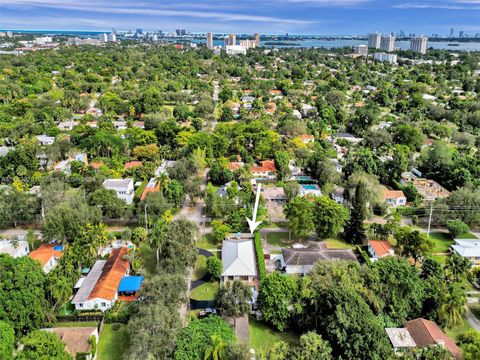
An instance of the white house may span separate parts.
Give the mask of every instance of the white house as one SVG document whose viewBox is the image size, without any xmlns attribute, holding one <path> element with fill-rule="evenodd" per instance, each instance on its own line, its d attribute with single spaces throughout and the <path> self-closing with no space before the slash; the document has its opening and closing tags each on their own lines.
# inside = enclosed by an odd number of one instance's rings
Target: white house
<svg viewBox="0 0 480 360">
<path fill-rule="evenodd" d="M 261 161 L 261 165 L 259 166 L 252 166 L 250 170 L 251 175 L 256 178 L 262 178 L 272 180 L 276 179 L 277 171 L 274 161 L 270 160 L 264 160 L 266 161 Z"/>
<path fill-rule="evenodd" d="M 28 256 L 34 260 L 39 262 L 44 272 L 47 273 L 51 271 L 57 264 L 59 259 L 62 255 L 63 247 L 58 245 L 48 244 L 43 244 L 37 249 L 32 251 Z"/>
<path fill-rule="evenodd" d="M 55 141 L 55 137 L 51 136 L 43 135 L 39 135 L 35 137 L 37 138 L 37 139 L 41 145 L 52 145 Z"/>
<path fill-rule="evenodd" d="M 238 235 L 230 235 L 227 239 L 223 241 L 222 248 L 222 256 L 223 270 L 221 278 L 222 282 L 234 280 L 241 280 L 247 282 L 251 282 L 255 280 L 257 276 L 257 271 L 255 259 L 255 254 L 253 240 L 253 236 L 250 234 L 240 234 Z"/>
<path fill-rule="evenodd" d="M 115 128 L 115 129 L 119 130 L 123 130 L 127 129 L 127 122 L 125 121 L 116 120 L 118 121 L 113 121 L 112 123 Z"/>
<path fill-rule="evenodd" d="M 384 257 L 392 256 L 394 255 L 394 251 L 389 242 L 384 240 L 369 240 L 368 243 L 368 251 L 371 257 L 371 260 L 374 261 Z"/>
<path fill-rule="evenodd" d="M 301 111 L 301 112 L 304 117 L 307 117 L 310 111 L 314 109 L 314 107 L 308 104 L 302 104 Z"/>
<path fill-rule="evenodd" d="M 405 206 L 407 202 L 407 199 L 402 190 L 390 190 L 386 188 L 383 188 L 383 190 L 384 200 L 387 205 L 393 207 Z"/>
<path fill-rule="evenodd" d="M 27 241 L 11 240 L 0 240 L 0 254 L 3 253 L 7 254 L 15 258 L 26 256 L 29 254 L 29 246 Z"/>
<path fill-rule="evenodd" d="M 480 265 L 480 239 L 455 239 L 455 244 L 451 245 L 452 250 L 459 255 L 470 260 L 474 266 Z"/>
<path fill-rule="evenodd" d="M 128 204 L 132 204 L 134 197 L 134 182 L 132 178 L 128 178 L 126 179 L 106 179 L 103 183 L 103 188 L 110 190 L 114 190 L 119 198 L 123 200 Z"/>
<path fill-rule="evenodd" d="M 124 260 L 124 256 L 128 250 L 126 247 L 120 247 L 112 250 L 111 254 L 107 260 L 97 260 L 83 282 L 80 288 L 72 300 L 72 304 L 74 305 L 76 310 L 99 310 L 103 312 L 111 308 L 118 298 L 117 289 L 123 277 L 128 274 L 129 266 L 128 260 Z"/>
<path fill-rule="evenodd" d="M 64 131 L 72 131 L 75 126 L 79 125 L 80 122 L 78 121 L 63 121 L 65 122 L 60 122 L 57 127 L 58 127 L 59 130 Z"/>
</svg>

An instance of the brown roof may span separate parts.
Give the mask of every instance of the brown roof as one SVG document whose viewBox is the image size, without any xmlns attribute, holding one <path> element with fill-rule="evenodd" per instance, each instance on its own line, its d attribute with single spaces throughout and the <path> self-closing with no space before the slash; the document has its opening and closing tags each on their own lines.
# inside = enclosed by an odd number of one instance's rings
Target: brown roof
<svg viewBox="0 0 480 360">
<path fill-rule="evenodd" d="M 89 296 L 88 300 L 99 298 L 107 300 L 114 300 L 119 285 L 122 278 L 128 271 L 129 266 L 128 261 L 123 259 L 123 256 L 127 253 L 128 249 L 124 247 L 113 249 L 102 270 L 102 272 L 95 286 Z"/>
<path fill-rule="evenodd" d="M 399 190 L 391 190 L 384 188 L 384 199 L 396 199 L 405 197 L 403 191 Z"/>
<path fill-rule="evenodd" d="M 440 328 L 437 324 L 431 321 L 421 318 L 416 318 L 418 319 L 411 320 L 406 323 L 405 326 L 414 340 L 417 346 L 421 347 L 425 347 L 430 345 L 434 345 L 441 344 L 457 358 L 461 358 L 461 352 L 459 348 L 452 339 L 447 336 Z"/>
<path fill-rule="evenodd" d="M 29 257 L 35 260 L 39 261 L 42 267 L 46 265 L 50 260 L 53 257 L 59 258 L 62 256 L 62 252 L 57 250 L 54 250 L 54 245 L 52 244 L 42 244 L 39 248 L 31 252 L 30 251 Z"/>
<path fill-rule="evenodd" d="M 266 161 L 261 161 L 261 166 L 252 166 L 250 171 L 253 173 L 258 172 L 275 172 L 277 171 L 276 168 L 274 161 L 270 160 L 264 160 Z"/>
<path fill-rule="evenodd" d="M 369 240 L 369 243 L 378 257 L 381 257 L 389 255 L 393 252 L 393 249 L 388 241 L 382 240 Z"/>
<path fill-rule="evenodd" d="M 91 165 L 92 168 L 96 170 L 100 169 L 104 164 L 102 163 L 104 162 L 92 162 Z"/>
<path fill-rule="evenodd" d="M 155 184 L 155 186 L 153 187 L 149 187 L 147 186 L 142 193 L 140 200 L 142 200 L 142 201 L 146 199 L 148 194 L 154 192 L 158 192 L 160 189 L 159 184 Z"/>
<path fill-rule="evenodd" d="M 125 163 L 124 167 L 125 169 L 129 169 L 135 167 L 141 166 L 144 164 L 140 161 L 131 161 L 126 163 Z"/>
<path fill-rule="evenodd" d="M 228 165 L 228 170 L 233 171 L 235 171 L 243 167 L 243 162 L 229 162 Z"/>
<path fill-rule="evenodd" d="M 357 261 L 356 257 L 351 249 L 328 249 L 325 242 L 320 242 L 305 248 L 282 248 L 282 252 L 284 259 L 286 265 L 314 265 L 318 261 L 332 260 L 336 259 Z"/>
<path fill-rule="evenodd" d="M 56 327 L 58 328 L 45 329 L 46 331 L 50 331 L 55 333 L 61 340 L 65 344 L 67 352 L 72 355 L 76 355 L 78 353 L 86 353 L 90 352 L 91 345 L 90 342 L 90 337 L 94 334 L 97 329 L 96 327 Z"/>
</svg>

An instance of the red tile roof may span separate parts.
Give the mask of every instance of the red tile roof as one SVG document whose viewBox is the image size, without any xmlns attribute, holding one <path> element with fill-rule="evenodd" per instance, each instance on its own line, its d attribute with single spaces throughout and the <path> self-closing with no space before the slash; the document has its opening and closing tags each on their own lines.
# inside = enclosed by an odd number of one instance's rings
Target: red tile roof
<svg viewBox="0 0 480 360">
<path fill-rule="evenodd" d="M 113 250 L 106 262 L 102 270 L 102 272 L 94 288 L 90 294 L 88 300 L 99 298 L 107 300 L 114 300 L 118 287 L 122 278 L 128 271 L 129 265 L 128 261 L 123 259 L 123 256 L 127 253 L 128 249 L 126 247 L 122 247 Z"/>
<path fill-rule="evenodd" d="M 149 193 L 160 191 L 159 190 L 160 188 L 158 184 L 154 184 L 156 185 L 153 187 L 145 187 L 145 188 L 141 195 L 140 200 L 144 201 Z"/>
<path fill-rule="evenodd" d="M 104 164 L 102 163 L 104 162 L 92 162 L 91 165 L 92 168 L 96 170 L 100 169 Z"/>
<path fill-rule="evenodd" d="M 141 166 L 144 164 L 140 161 L 131 161 L 126 163 L 125 163 L 124 167 L 125 169 L 129 169 L 135 167 Z"/>
<path fill-rule="evenodd" d="M 399 190 L 390 190 L 385 188 L 384 191 L 384 199 L 396 199 L 405 197 L 403 191 Z"/>
<path fill-rule="evenodd" d="M 228 170 L 233 171 L 235 171 L 243 167 L 244 164 L 241 162 L 229 162 L 228 165 Z"/>
<path fill-rule="evenodd" d="M 369 243 L 378 257 L 382 257 L 390 255 L 392 253 L 393 249 L 388 241 L 382 240 L 369 240 Z"/>
<path fill-rule="evenodd" d="M 422 347 L 439 344 L 444 345 L 446 349 L 452 353 L 458 359 L 462 357 L 461 352 L 459 348 L 452 339 L 447 336 L 443 332 L 437 324 L 431 321 L 422 318 L 418 318 L 407 322 L 405 326 L 414 340 L 417 346 Z"/>
<path fill-rule="evenodd" d="M 59 258 L 62 256 L 62 252 L 57 250 L 54 250 L 54 245 L 52 244 L 42 244 L 39 248 L 31 252 L 30 251 L 29 257 L 40 262 L 41 266 L 43 267 L 49 262 L 52 257 Z"/>
<path fill-rule="evenodd" d="M 250 171 L 252 172 L 250 173 L 269 172 L 276 172 L 277 170 L 274 161 L 270 160 L 264 160 L 266 161 L 261 161 L 261 166 L 252 166 Z"/>
</svg>

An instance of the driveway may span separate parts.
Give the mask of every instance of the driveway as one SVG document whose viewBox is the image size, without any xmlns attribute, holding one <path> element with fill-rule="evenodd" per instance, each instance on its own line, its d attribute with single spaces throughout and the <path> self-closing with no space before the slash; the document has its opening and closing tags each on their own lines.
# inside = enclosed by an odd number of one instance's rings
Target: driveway
<svg viewBox="0 0 480 360">
<path fill-rule="evenodd" d="M 210 281 L 211 279 L 211 275 L 207 273 L 201 278 L 190 283 L 190 291 Z M 207 250 L 198 248 L 197 251 L 198 255 L 202 255 L 206 257 L 207 259 L 212 256 L 214 256 L 214 254 Z"/>
</svg>

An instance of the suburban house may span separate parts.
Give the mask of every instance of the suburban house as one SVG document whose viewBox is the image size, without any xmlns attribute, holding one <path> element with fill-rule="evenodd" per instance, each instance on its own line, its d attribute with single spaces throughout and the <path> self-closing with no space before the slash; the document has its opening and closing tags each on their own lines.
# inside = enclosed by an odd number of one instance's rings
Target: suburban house
<svg viewBox="0 0 480 360">
<path fill-rule="evenodd" d="M 322 193 L 319 186 L 315 184 L 307 184 L 305 185 L 299 185 L 299 195 L 303 197 L 308 196 L 306 195 L 320 196 L 323 194 Z"/>
<path fill-rule="evenodd" d="M 143 128 L 145 128 L 144 123 L 144 121 L 136 121 L 132 123 L 132 127 L 137 128 L 145 129 Z"/>
<path fill-rule="evenodd" d="M 44 328 L 42 331 L 52 332 L 56 334 L 65 345 L 65 351 L 71 355 L 75 359 L 83 355 L 82 359 L 89 360 L 93 360 L 95 357 L 91 353 L 94 346 L 92 342 L 95 341 L 95 345 L 98 343 L 99 335 L 97 327 L 58 327 L 54 328 Z"/>
<path fill-rule="evenodd" d="M 149 193 L 155 192 L 159 191 L 160 188 L 156 178 L 151 178 L 144 189 L 141 195 L 140 200 L 142 200 L 142 201 L 146 199 Z"/>
<path fill-rule="evenodd" d="M 341 187 L 336 187 L 334 191 L 330 194 L 331 198 L 337 203 L 340 204 L 344 204 L 345 202 L 345 189 Z"/>
<path fill-rule="evenodd" d="M 240 169 L 244 166 L 244 163 L 239 161 L 235 162 L 229 162 L 227 167 L 229 168 L 227 169 L 233 172 L 236 171 Z"/>
<path fill-rule="evenodd" d="M 369 240 L 368 243 L 368 251 L 371 257 L 371 260 L 374 261 L 384 257 L 392 256 L 394 255 L 394 251 L 389 242 L 385 240 Z"/>
<path fill-rule="evenodd" d="M 413 339 L 417 347 L 424 347 L 432 345 L 438 345 L 444 347 L 454 355 L 458 360 L 462 357 L 460 348 L 455 344 L 454 340 L 448 337 L 435 322 L 430 321 L 422 318 L 418 318 L 407 322 L 406 321 L 405 327 L 408 331 Z"/>
<path fill-rule="evenodd" d="M 261 190 L 264 198 L 267 202 L 271 202 L 270 201 L 283 203 L 287 201 L 287 198 L 283 187 L 270 187 L 268 188 L 262 188 Z"/>
<path fill-rule="evenodd" d="M 305 134 L 298 136 L 298 138 L 301 141 L 305 144 L 314 143 L 315 139 L 316 138 L 312 135 L 308 134 Z"/>
<path fill-rule="evenodd" d="M 64 131 L 69 131 L 73 130 L 74 127 L 80 124 L 80 122 L 78 121 L 65 121 L 64 122 L 60 122 L 57 126 L 59 130 Z"/>
<path fill-rule="evenodd" d="M 385 203 L 389 206 L 394 207 L 405 206 L 407 202 L 407 199 L 402 190 L 391 190 L 384 187 L 383 190 L 383 198 Z"/>
<path fill-rule="evenodd" d="M 222 248 L 222 256 L 223 270 L 221 278 L 221 281 L 224 282 L 238 279 L 253 284 L 257 277 L 257 270 L 255 258 L 255 254 L 253 240 L 253 235 L 249 234 L 231 234 L 223 241 Z"/>
<path fill-rule="evenodd" d="M 319 261 L 333 261 L 346 260 L 357 261 L 356 257 L 351 249 L 329 249 L 325 242 L 319 242 L 306 247 L 301 246 L 289 248 L 282 248 L 282 256 L 280 257 L 281 267 L 284 268 L 287 274 L 307 274 L 311 272 L 315 264 Z"/>
<path fill-rule="evenodd" d="M 338 141 L 339 139 L 350 142 L 351 143 L 355 143 L 355 144 L 360 142 L 363 141 L 363 138 L 359 138 L 349 133 L 337 133 L 336 132 L 335 137 Z"/>
<path fill-rule="evenodd" d="M 64 173 L 68 175 L 71 173 L 71 164 L 73 161 L 77 161 L 83 163 L 84 166 L 88 166 L 88 158 L 86 153 L 79 153 L 71 157 L 68 158 L 68 159 L 60 161 L 53 166 L 52 169 L 54 171 L 59 171 Z"/>
<path fill-rule="evenodd" d="M 83 282 L 80 288 L 74 297 L 72 302 L 76 310 L 100 310 L 103 312 L 112 307 L 118 298 L 117 290 L 122 279 L 129 271 L 129 262 L 123 258 L 128 251 L 128 247 L 121 247 L 112 250 L 111 254 L 107 260 L 97 260 Z"/>
<path fill-rule="evenodd" d="M 419 193 L 425 200 L 430 201 L 434 201 L 438 199 L 448 197 L 451 193 L 434 180 L 419 177 L 416 175 L 421 175 L 413 171 L 403 173 L 400 181 L 402 185 L 407 185 L 408 183 L 412 183 Z"/>
<path fill-rule="evenodd" d="M 400 354 L 404 350 L 415 348 L 416 344 L 412 337 L 407 329 L 403 328 L 385 328 L 388 337 L 392 345 L 393 349 L 396 354 Z"/>
<path fill-rule="evenodd" d="M 51 136 L 43 135 L 36 136 L 36 137 L 40 144 L 45 146 L 46 145 L 52 145 L 55 141 L 55 137 Z"/>
<path fill-rule="evenodd" d="M 16 258 L 29 255 L 29 246 L 27 241 L 19 240 L 0 240 L 0 254 L 7 254 L 15 258 Z"/>
<path fill-rule="evenodd" d="M 124 169 L 126 170 L 137 167 L 142 166 L 143 166 L 143 163 L 141 161 L 135 160 L 133 161 L 131 161 L 124 164 Z"/>
<path fill-rule="evenodd" d="M 128 204 L 132 204 L 134 197 L 134 182 L 132 178 L 128 178 L 126 179 L 106 179 L 103 183 L 103 187 L 108 190 L 114 190 L 119 198 L 123 200 Z"/>
<path fill-rule="evenodd" d="M 314 109 L 314 107 L 308 104 L 302 104 L 301 108 L 301 112 L 304 117 L 307 117 L 310 111 Z"/>
<path fill-rule="evenodd" d="M 29 257 L 39 262 L 44 272 L 47 273 L 53 269 L 56 265 L 59 259 L 62 255 L 63 247 L 59 245 L 47 244 L 42 244 L 39 248 L 30 252 Z"/>
<path fill-rule="evenodd" d="M 275 164 L 273 160 L 263 160 L 265 161 L 261 161 L 260 166 L 252 166 L 250 170 L 251 175 L 256 178 L 266 179 L 270 180 L 274 180 L 276 178 L 277 170 Z"/>
<path fill-rule="evenodd" d="M 123 130 L 127 129 L 127 123 L 126 121 L 122 121 L 116 120 L 118 121 L 113 121 L 112 123 L 116 130 Z"/>
<path fill-rule="evenodd" d="M 455 244 L 451 245 L 452 250 L 459 255 L 471 261 L 473 266 L 477 266 L 480 265 L 480 239 L 455 239 Z"/>
</svg>

